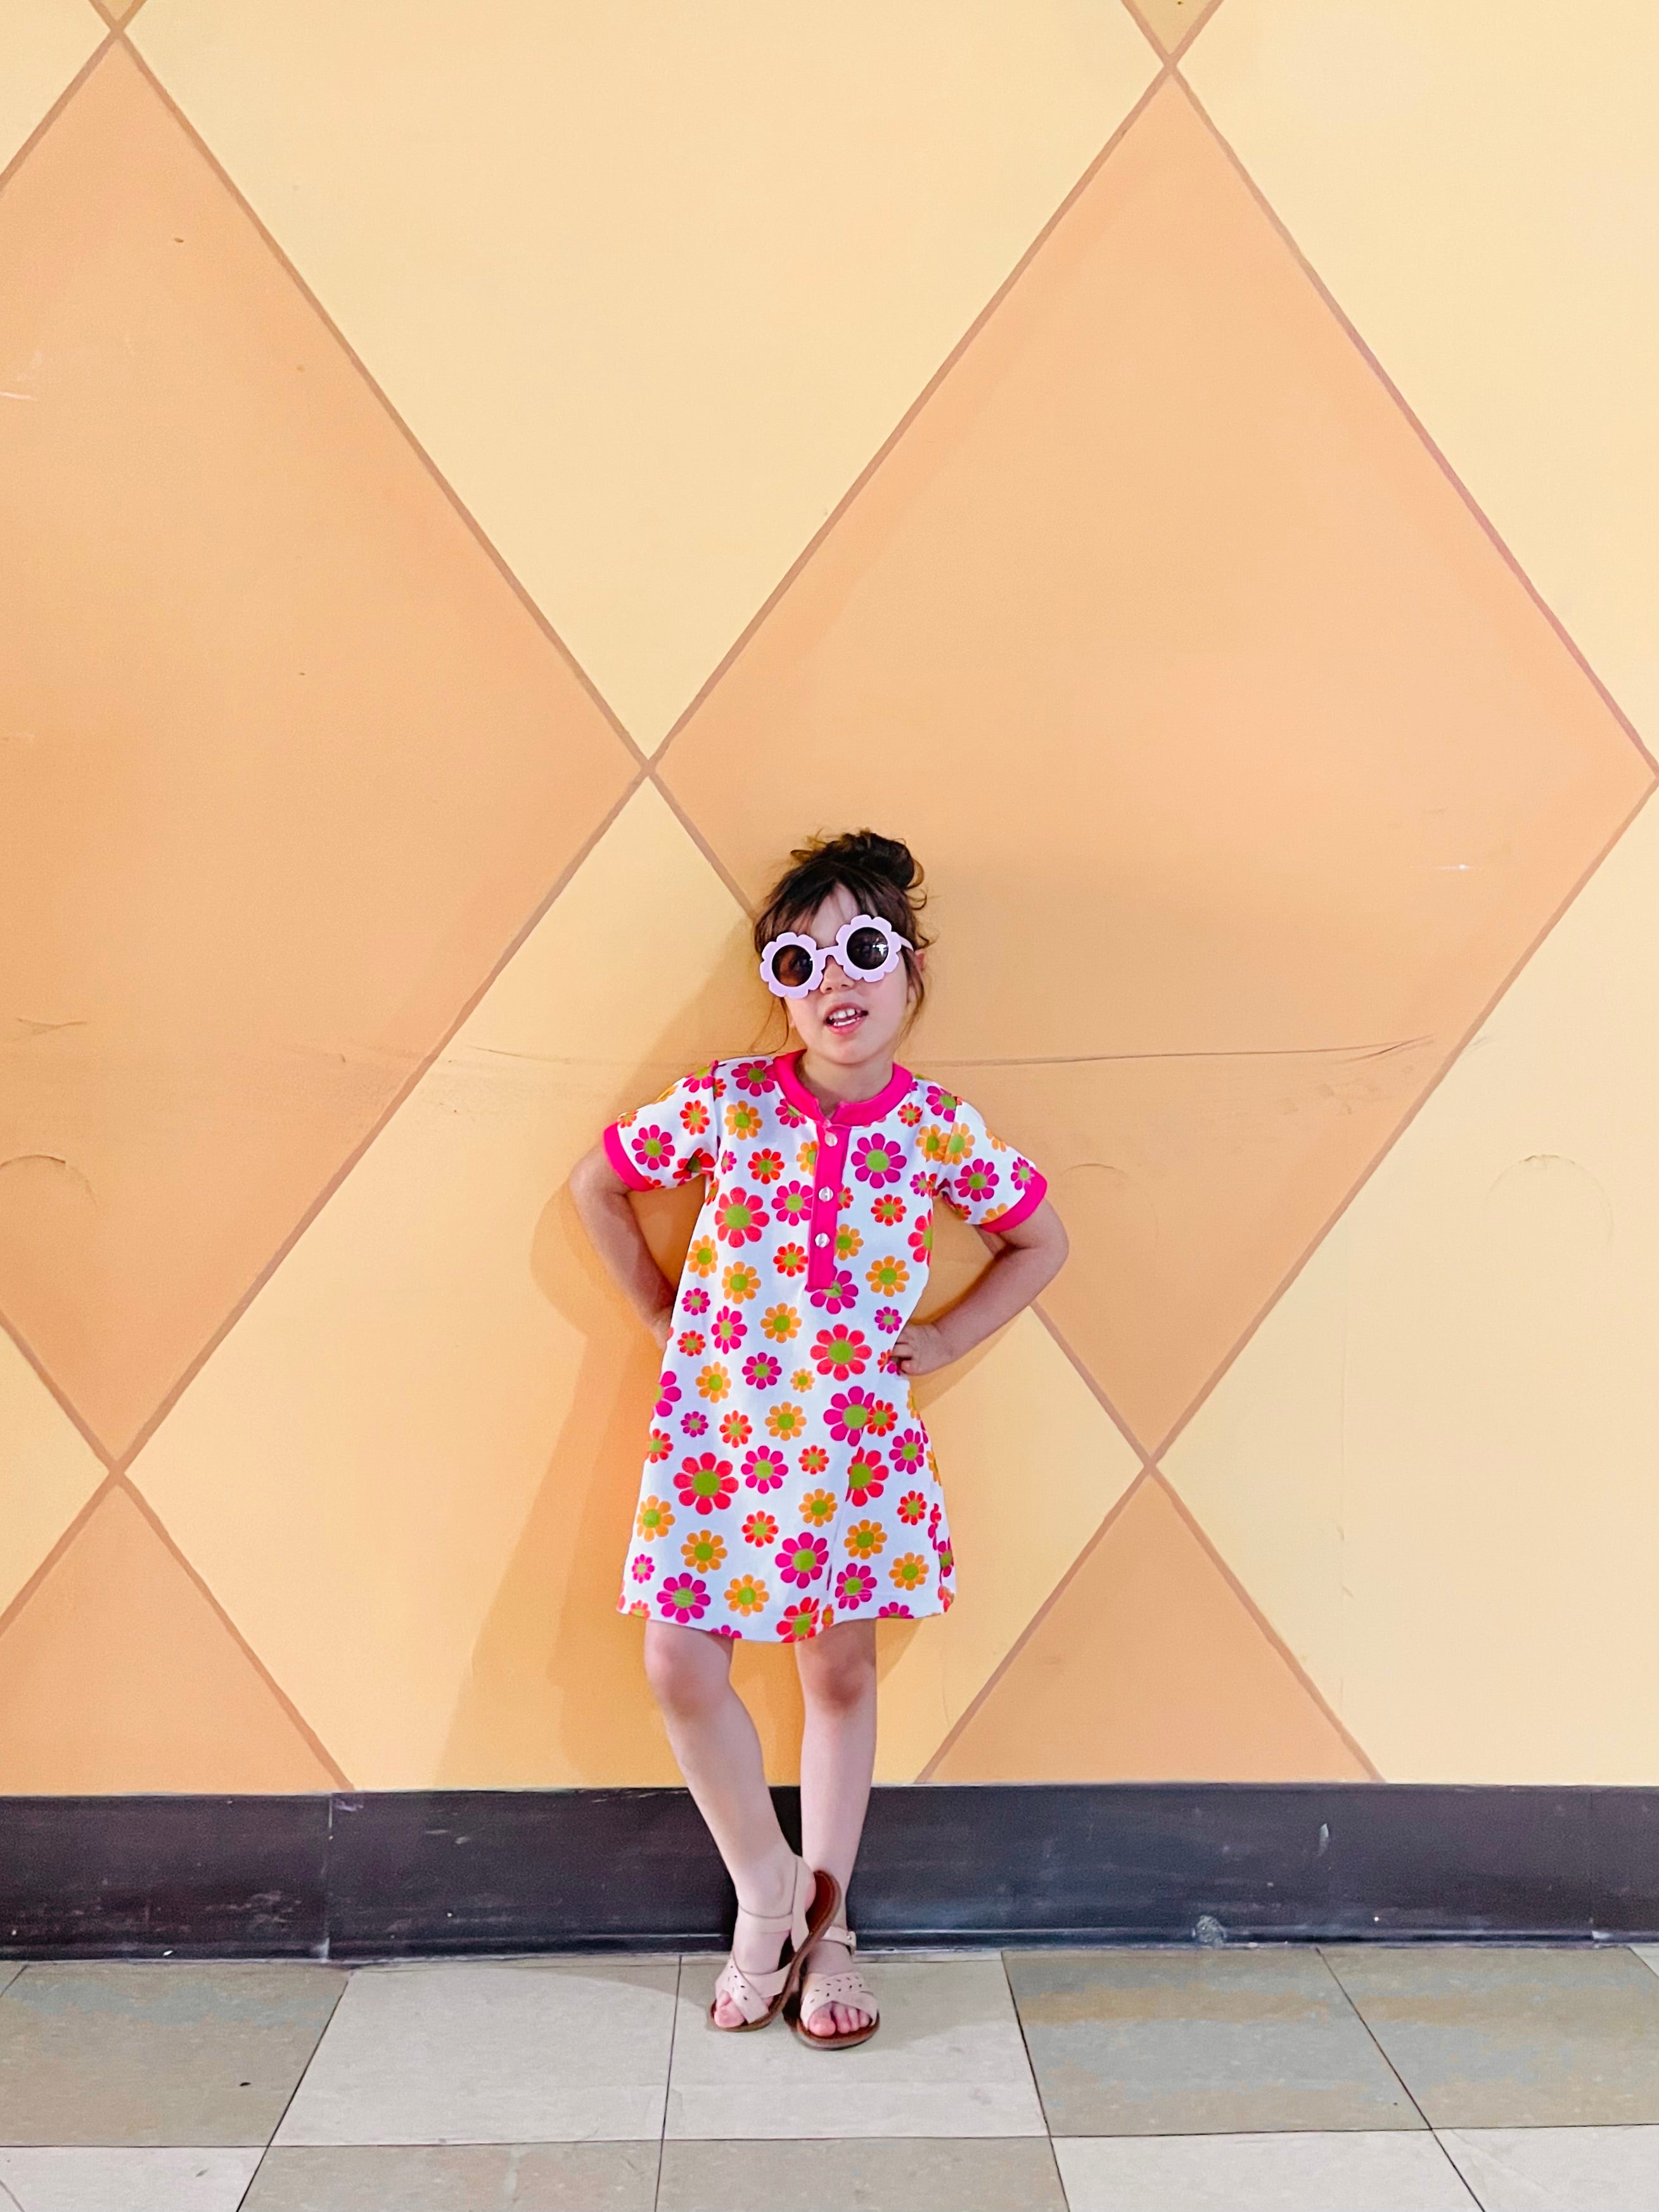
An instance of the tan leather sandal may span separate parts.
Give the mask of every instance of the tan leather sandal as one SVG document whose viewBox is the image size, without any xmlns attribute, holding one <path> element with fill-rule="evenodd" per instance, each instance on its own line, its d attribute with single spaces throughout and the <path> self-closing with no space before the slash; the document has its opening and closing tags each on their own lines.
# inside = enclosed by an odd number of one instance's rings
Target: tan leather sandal
<svg viewBox="0 0 1659 2212">
<path fill-rule="evenodd" d="M 870 2039 L 880 2023 L 875 1997 L 855 1966 L 831 1972 L 808 1970 L 801 1982 L 799 1996 L 788 2015 L 790 2023 L 802 2040 L 815 2048 L 828 2050 L 851 2047 Z M 817 2013 L 836 2002 L 868 2012 L 872 2016 L 863 2027 L 828 2035 L 815 2033 L 805 2024 Z M 835 1942 L 855 1952 L 857 1936 L 843 1925 L 827 1924 L 814 1941 Z"/>
<path fill-rule="evenodd" d="M 731 1956 L 721 1973 L 708 2009 L 708 2024 L 720 2033 L 744 2032 L 769 2025 L 793 1994 L 799 1979 L 807 1951 L 833 1920 L 841 1903 L 840 1884 L 830 1873 L 810 1869 L 800 1856 L 794 1855 L 793 1903 L 788 1912 L 776 1915 L 749 1914 L 759 1926 L 786 1929 L 787 1954 L 774 1971 L 744 1971 Z M 730 2027 L 715 2018 L 715 2006 L 724 1996 L 744 2015 L 740 2022 Z"/>
</svg>

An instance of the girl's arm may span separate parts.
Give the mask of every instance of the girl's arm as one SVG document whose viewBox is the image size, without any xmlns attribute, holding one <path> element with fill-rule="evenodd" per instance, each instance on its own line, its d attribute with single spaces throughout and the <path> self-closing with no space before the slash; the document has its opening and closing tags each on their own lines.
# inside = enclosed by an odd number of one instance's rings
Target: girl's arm
<svg viewBox="0 0 1659 2212">
<path fill-rule="evenodd" d="M 913 1379 L 957 1360 L 1020 1312 L 1037 1297 L 1062 1265 L 1070 1249 L 1063 1225 L 1045 1198 L 1027 1218 L 1003 1235 L 991 1230 L 979 1232 L 996 1253 L 990 1267 L 956 1304 L 931 1322 L 910 1322 L 894 1341 L 892 1359 L 900 1370 Z"/>
<path fill-rule="evenodd" d="M 600 1146 L 594 1146 L 577 1164 L 570 1177 L 570 1188 L 579 1218 L 604 1263 L 635 1309 L 660 1347 L 666 1345 L 672 1322 L 675 1292 L 652 1255 L 631 1204 L 629 1191 Z"/>
</svg>

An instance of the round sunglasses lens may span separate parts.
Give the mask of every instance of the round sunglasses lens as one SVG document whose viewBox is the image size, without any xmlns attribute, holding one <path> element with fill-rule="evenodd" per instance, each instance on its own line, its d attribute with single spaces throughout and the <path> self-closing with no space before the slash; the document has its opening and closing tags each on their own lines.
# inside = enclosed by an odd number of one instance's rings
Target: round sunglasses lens
<svg viewBox="0 0 1659 2212">
<path fill-rule="evenodd" d="M 848 957 L 856 969 L 867 973 L 880 968 L 890 956 L 890 942 L 884 931 L 877 927 L 866 926 L 854 931 L 847 941 Z"/>
<path fill-rule="evenodd" d="M 775 981 L 788 988 L 798 989 L 809 981 L 812 969 L 811 957 L 801 945 L 787 944 L 777 950 L 771 961 L 771 973 Z"/>
</svg>

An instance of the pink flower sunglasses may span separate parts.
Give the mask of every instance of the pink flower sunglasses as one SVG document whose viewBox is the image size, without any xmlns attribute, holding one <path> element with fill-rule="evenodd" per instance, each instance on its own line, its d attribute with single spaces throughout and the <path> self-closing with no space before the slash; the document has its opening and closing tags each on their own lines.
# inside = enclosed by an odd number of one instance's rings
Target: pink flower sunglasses
<svg viewBox="0 0 1659 2212">
<path fill-rule="evenodd" d="M 860 913 L 852 915 L 841 927 L 830 946 L 819 945 L 812 938 L 785 931 L 768 943 L 760 960 L 760 972 L 769 990 L 780 998 L 802 999 L 820 986 L 827 963 L 832 956 L 849 978 L 873 981 L 887 975 L 899 963 L 904 951 L 913 950 L 908 941 L 880 918 Z"/>
</svg>

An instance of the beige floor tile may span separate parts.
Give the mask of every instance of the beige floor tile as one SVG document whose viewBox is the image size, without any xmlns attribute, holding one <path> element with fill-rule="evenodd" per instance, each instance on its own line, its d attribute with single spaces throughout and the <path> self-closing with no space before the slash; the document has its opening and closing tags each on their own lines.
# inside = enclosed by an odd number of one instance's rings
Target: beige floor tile
<svg viewBox="0 0 1659 2212">
<path fill-rule="evenodd" d="M 815 2137 L 1000 2137 L 1042 2134 L 1042 2115 L 1000 1960 L 994 1958 L 936 1961 L 886 1960 L 868 1976 L 882 2008 L 882 2025 L 867 2045 L 834 2052 L 813 2052 L 781 2019 L 757 2033 L 728 2034 L 711 2027 L 705 2016 L 721 1961 L 704 1958 L 685 1962 L 668 2105 L 668 2136 L 718 2141 Z"/>
<path fill-rule="evenodd" d="M 3 2201 L 20 2212 L 237 2212 L 262 2153 L 258 2148 L 231 2148 L 58 2147 L 0 2149 L 0 2190 L 5 2192 Z"/>
<path fill-rule="evenodd" d="M 0 1995 L 3 1995 L 4 1991 L 22 1971 L 22 1961 L 12 1962 L 0 1961 Z"/>
<path fill-rule="evenodd" d="M 1003 2139 L 844 2139 L 830 2150 L 821 2141 L 677 2142 L 665 2144 L 658 2212 L 1065 2212 L 1066 2203 L 1051 2146 L 1040 2137 Z"/>
<path fill-rule="evenodd" d="M 1057 2134 L 1093 2136 L 1236 2134 L 1261 2130 L 1420 2129 L 1424 2123 L 1316 1952 L 1274 1948 L 1220 1952 L 1188 1950 L 1009 1952 L 1008 1968 L 1049 2127 Z"/>
<path fill-rule="evenodd" d="M 1659 1976 L 1659 1944 L 1650 1945 L 1644 1944 L 1632 1947 L 1635 1955 L 1641 1959 L 1656 1974 Z"/>
<path fill-rule="evenodd" d="M 660 2142 L 651 2142 L 473 2145 L 344 2146 L 278 2148 L 267 2153 L 240 2212 L 374 2212 L 374 2208 L 396 2208 L 396 2212 L 495 2212 L 499 2206 L 517 2212 L 651 2212 L 657 2181 Z"/>
<path fill-rule="evenodd" d="M 294 2090 L 348 1981 L 342 1969 L 307 1962 L 158 1962 L 28 1965 L 0 1999 L 0 2142 L 41 2146 L 223 2148 L 265 2145 Z"/>
<path fill-rule="evenodd" d="M 1440 2139 L 1485 2212 L 1651 2212 L 1659 2203 L 1659 2126 L 1446 2130 Z"/>
<path fill-rule="evenodd" d="M 1433 2127 L 1460 2129 L 1659 2124 L 1659 1980 L 1624 1947 L 1501 1948 L 1437 1946 L 1334 1946 L 1324 1954 L 1370 2031 Z"/>
<path fill-rule="evenodd" d="M 458 1960 L 359 1970 L 279 2130 L 280 2144 L 514 2143 L 655 2138 L 660 2132 L 678 1965 L 672 1959 L 630 1966 L 589 1958 L 480 1964 Z"/>
<path fill-rule="evenodd" d="M 1469 2212 L 1469 2199 L 1454 2168 L 1429 2133 L 1388 2130 L 1057 2139 L 1055 2146 L 1071 2212 Z"/>
</svg>

